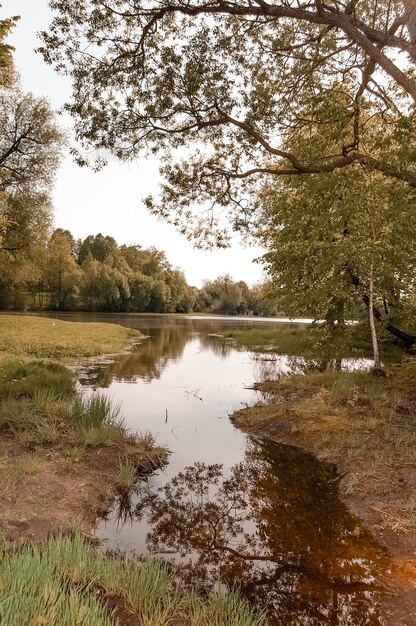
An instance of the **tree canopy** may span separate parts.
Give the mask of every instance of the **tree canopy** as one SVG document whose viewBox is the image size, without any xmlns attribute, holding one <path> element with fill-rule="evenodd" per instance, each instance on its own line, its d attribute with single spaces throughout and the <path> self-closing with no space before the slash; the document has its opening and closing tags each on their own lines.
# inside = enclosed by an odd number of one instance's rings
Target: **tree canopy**
<svg viewBox="0 0 416 626">
<path fill-rule="evenodd" d="M 356 318 L 363 303 L 369 308 L 370 280 L 372 280 L 376 306 L 376 314 L 395 334 L 409 343 L 414 343 L 416 337 L 400 333 L 394 324 L 404 319 L 415 302 L 414 279 L 416 256 L 414 245 L 416 234 L 416 215 L 413 209 L 414 195 L 412 190 L 398 182 L 384 178 L 379 173 L 369 172 L 358 165 L 346 171 L 342 170 L 334 173 L 288 181 L 279 180 L 264 190 L 262 218 L 259 225 L 259 234 L 267 252 L 262 259 L 273 281 L 274 290 L 282 307 L 288 314 L 310 316 L 341 324 L 347 319 Z"/>
<path fill-rule="evenodd" d="M 15 75 L 15 82 L 9 87 L 0 89 L 0 192 L 13 193 L 26 187 L 30 187 L 32 191 L 43 192 L 49 189 L 59 163 L 64 137 L 57 124 L 51 107 L 45 98 L 38 98 L 29 93 L 24 93 L 20 86 L 18 77 Z"/>
<path fill-rule="evenodd" d="M 13 60 L 12 55 L 14 48 L 5 42 L 5 40 L 15 25 L 19 18 L 20 17 L 15 16 L 13 17 L 0 20 L 0 87 L 9 87 L 13 79 Z"/>
<path fill-rule="evenodd" d="M 48 33 L 43 33 L 45 59 L 73 78 L 73 96 L 67 107 L 75 119 L 77 135 L 86 148 L 105 152 L 109 150 L 122 159 L 134 158 L 143 149 L 163 154 L 161 198 L 148 198 L 150 210 L 173 222 L 183 233 L 205 240 L 216 230 L 216 244 L 227 245 L 227 233 L 217 227 L 215 208 L 231 208 L 231 223 L 236 229 L 246 226 L 256 213 L 258 184 L 264 176 L 301 176 L 340 170 L 358 163 L 415 187 L 414 147 L 416 84 L 414 77 L 416 58 L 416 7 L 412 0 L 273 0 L 152 0 L 145 2 L 138 0 L 51 0 L 55 18 Z M 332 144 L 320 141 L 321 131 L 332 134 Z M 194 217 L 191 206 L 198 205 L 205 211 Z M 301 135 L 304 141 L 302 150 L 294 146 Z M 377 120 L 377 133 L 371 121 Z"/>
</svg>

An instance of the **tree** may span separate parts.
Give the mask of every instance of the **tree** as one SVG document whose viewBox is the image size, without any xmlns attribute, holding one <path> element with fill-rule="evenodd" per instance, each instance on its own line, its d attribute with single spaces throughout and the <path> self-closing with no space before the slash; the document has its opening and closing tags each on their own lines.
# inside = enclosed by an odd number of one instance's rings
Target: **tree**
<svg viewBox="0 0 416 626">
<path fill-rule="evenodd" d="M 80 270 L 73 255 L 72 248 L 73 239 L 69 231 L 61 229 L 56 229 L 52 234 L 48 243 L 46 260 L 43 275 L 50 294 L 52 307 L 57 310 L 66 310 L 74 307 L 80 281 Z"/>
<path fill-rule="evenodd" d="M 40 193 L 48 191 L 52 182 L 60 160 L 60 156 L 64 140 L 64 136 L 57 126 L 54 115 L 47 100 L 43 98 L 36 98 L 31 94 L 23 93 L 17 80 L 11 88 L 0 88 L 0 193 L 10 194 L 29 189 L 33 192 Z"/>
<path fill-rule="evenodd" d="M 115 311 L 120 310 L 124 301 L 128 300 L 130 296 L 130 289 L 127 278 L 114 265 L 111 256 L 102 263 L 92 257 L 90 252 L 82 265 L 83 274 L 80 288 L 83 299 L 89 310 L 107 311 Z"/>
<path fill-rule="evenodd" d="M 118 158 L 131 159 L 144 148 L 164 155 L 161 199 L 148 198 L 149 209 L 172 222 L 184 233 L 205 241 L 218 225 L 215 242 L 226 246 L 227 234 L 216 220 L 214 207 L 230 208 L 233 227 L 245 228 L 257 207 L 255 192 L 262 177 L 297 176 L 338 171 L 358 163 L 416 188 L 413 141 L 415 122 L 416 7 L 413 0 L 312 0 L 305 2 L 254 0 L 121 0 L 86 0 L 82 5 L 76 0 L 52 0 L 51 5 L 57 14 L 48 33 L 43 33 L 45 59 L 73 78 L 73 96 L 66 108 L 74 116 L 77 135 L 87 148 L 113 152 Z M 310 137 L 309 151 L 295 152 L 289 146 L 294 136 Z M 314 139 L 329 128 L 335 140 L 324 152 Z M 199 203 L 206 211 L 205 215 L 194 217 L 189 207 Z M 375 135 L 367 120 L 378 118 L 379 129 Z"/>
<path fill-rule="evenodd" d="M 117 244 L 114 238 L 109 236 L 103 236 L 100 232 L 96 235 L 90 235 L 79 245 L 78 259 L 81 264 L 85 261 L 89 254 L 95 259 L 103 263 L 107 257 L 111 255 L 114 255 L 117 250 Z"/>
<path fill-rule="evenodd" d="M 12 55 L 14 48 L 10 45 L 5 43 L 5 40 L 15 25 L 19 18 L 15 16 L 0 21 L 0 87 L 8 87 L 11 85 L 13 78 L 13 62 Z"/>
<path fill-rule="evenodd" d="M 39 292 L 35 285 L 39 285 L 42 272 L 41 264 L 49 237 L 52 219 L 52 208 L 48 193 L 34 193 L 24 188 L 10 195 L 6 194 L 0 195 L 0 280 L 3 295 L 0 306 L 4 308 L 22 308 L 24 304 L 22 298 L 18 295 L 26 285 L 30 285 L 30 291 Z"/>
<path fill-rule="evenodd" d="M 325 319 L 330 326 L 342 326 L 347 318 L 356 317 L 359 307 L 364 303 L 370 315 L 370 322 L 373 326 L 373 314 L 392 333 L 410 345 L 416 343 L 416 336 L 401 330 L 396 326 L 414 298 L 414 274 L 416 267 L 416 256 L 413 243 L 416 235 L 416 215 L 412 208 L 414 201 L 414 191 L 402 183 L 384 178 L 379 174 L 370 174 L 358 165 L 350 169 L 319 176 L 278 182 L 274 187 L 265 189 L 263 217 L 259 233 L 267 250 L 263 259 L 283 309 L 290 315 L 304 315 L 319 319 Z"/>
</svg>

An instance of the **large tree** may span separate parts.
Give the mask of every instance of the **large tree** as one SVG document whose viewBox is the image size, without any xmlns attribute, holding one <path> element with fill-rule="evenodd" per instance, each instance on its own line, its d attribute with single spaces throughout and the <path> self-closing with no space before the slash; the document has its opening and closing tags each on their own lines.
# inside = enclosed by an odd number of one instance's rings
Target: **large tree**
<svg viewBox="0 0 416 626">
<path fill-rule="evenodd" d="M 416 336 L 398 328 L 398 324 L 403 321 L 414 307 L 415 289 L 416 251 L 414 245 L 416 234 L 416 214 L 414 210 L 414 192 L 402 183 L 384 178 L 378 173 L 369 173 L 359 165 L 329 174 L 287 181 L 279 179 L 273 187 L 264 189 L 262 218 L 259 223 L 259 235 L 267 251 L 263 259 L 284 310 L 289 314 L 310 316 L 327 320 L 330 325 L 342 325 L 347 318 L 356 317 L 360 306 L 365 305 L 370 314 L 370 323 L 374 316 L 393 334 L 411 346 L 416 343 Z"/>
<path fill-rule="evenodd" d="M 77 135 L 86 148 L 111 151 L 124 160 L 134 157 L 144 148 L 164 154 L 162 197 L 148 202 L 151 209 L 177 225 L 182 232 L 206 239 L 216 225 L 215 207 L 233 208 L 232 225 L 239 228 L 248 224 L 255 208 L 256 187 L 261 176 L 295 176 L 334 171 L 359 163 L 416 187 L 414 142 L 416 86 L 414 75 L 416 59 L 416 4 L 411 0 L 140 0 L 50 0 L 56 15 L 49 32 L 44 34 L 44 57 L 61 71 L 73 77 L 73 96 L 67 107 L 75 119 Z M 293 137 L 303 133 L 310 138 L 308 151 L 294 152 L 290 147 Z M 327 152 L 316 139 L 322 129 L 330 128 L 335 141 Z M 189 206 L 197 203 L 207 211 L 194 219 Z M 378 118 L 380 129 L 375 135 L 367 120 Z M 216 243 L 227 244 L 226 234 L 219 232 Z"/>
</svg>

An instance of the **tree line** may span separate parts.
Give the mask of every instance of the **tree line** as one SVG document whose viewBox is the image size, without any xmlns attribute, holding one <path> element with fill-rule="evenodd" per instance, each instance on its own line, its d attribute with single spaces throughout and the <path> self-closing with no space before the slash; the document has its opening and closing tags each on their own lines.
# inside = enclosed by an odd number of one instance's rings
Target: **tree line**
<svg viewBox="0 0 416 626">
<path fill-rule="evenodd" d="M 244 281 L 235 281 L 228 275 L 205 281 L 201 289 L 188 285 L 183 272 L 172 267 L 164 253 L 153 247 L 144 249 L 137 245 L 118 245 L 113 237 L 99 234 L 76 240 L 68 230 L 57 228 L 45 239 L 42 246 L 37 240 L 36 255 L 33 254 L 33 244 L 19 250 L 10 251 L 7 246 L 1 251 L 0 290 L 0 309 L 47 309 L 61 311 L 81 310 L 107 312 L 131 312 L 186 313 L 193 311 L 235 315 L 274 315 L 277 311 L 276 302 L 268 297 L 268 284 L 260 284 L 250 288 Z"/>
</svg>

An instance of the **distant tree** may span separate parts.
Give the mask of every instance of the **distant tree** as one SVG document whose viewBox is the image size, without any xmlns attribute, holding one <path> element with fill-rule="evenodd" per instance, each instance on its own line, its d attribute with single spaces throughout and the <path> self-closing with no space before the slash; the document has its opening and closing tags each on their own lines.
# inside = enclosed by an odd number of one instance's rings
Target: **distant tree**
<svg viewBox="0 0 416 626">
<path fill-rule="evenodd" d="M 181 313 L 189 313 L 193 308 L 195 301 L 195 296 L 193 290 L 187 283 L 184 275 L 182 271 L 177 269 L 167 272 L 166 281 L 170 289 L 170 299 L 169 308 L 170 312 Z"/>
<path fill-rule="evenodd" d="M 234 315 L 245 312 L 245 308 L 243 304 L 243 290 L 242 286 L 247 287 L 244 283 L 240 283 L 234 282 L 230 275 L 226 274 L 211 281 L 205 280 L 197 298 L 196 306 L 198 310 L 207 311 L 215 313 Z"/>
<path fill-rule="evenodd" d="M 78 258 L 80 264 L 82 264 L 87 258 L 89 254 L 97 261 L 104 262 L 107 257 L 116 253 L 118 247 L 114 238 L 110 236 L 103 236 L 100 232 L 96 235 L 90 235 L 84 240 L 82 242 L 79 247 Z"/>
<path fill-rule="evenodd" d="M 169 287 L 162 279 L 157 279 L 153 281 L 148 309 L 149 311 L 157 313 L 163 313 L 170 312 L 170 304 L 171 292 Z"/>
<path fill-rule="evenodd" d="M 144 312 L 149 309 L 152 293 L 153 282 L 152 278 L 138 271 L 136 271 L 130 280 L 130 291 L 131 295 L 128 310 L 140 312 Z"/>
<path fill-rule="evenodd" d="M 103 262 L 97 260 L 89 253 L 82 265 L 82 277 L 80 290 L 83 301 L 89 310 L 108 311 L 117 311 L 121 309 L 124 302 L 130 298 L 130 289 L 127 278 L 118 269 L 114 267 L 110 258 Z"/>
<path fill-rule="evenodd" d="M 72 246 L 73 239 L 68 230 L 56 229 L 52 234 L 48 244 L 46 259 L 43 275 L 50 295 L 52 307 L 57 310 L 65 310 L 75 307 L 81 276 L 80 270 L 73 255 Z"/>
</svg>

